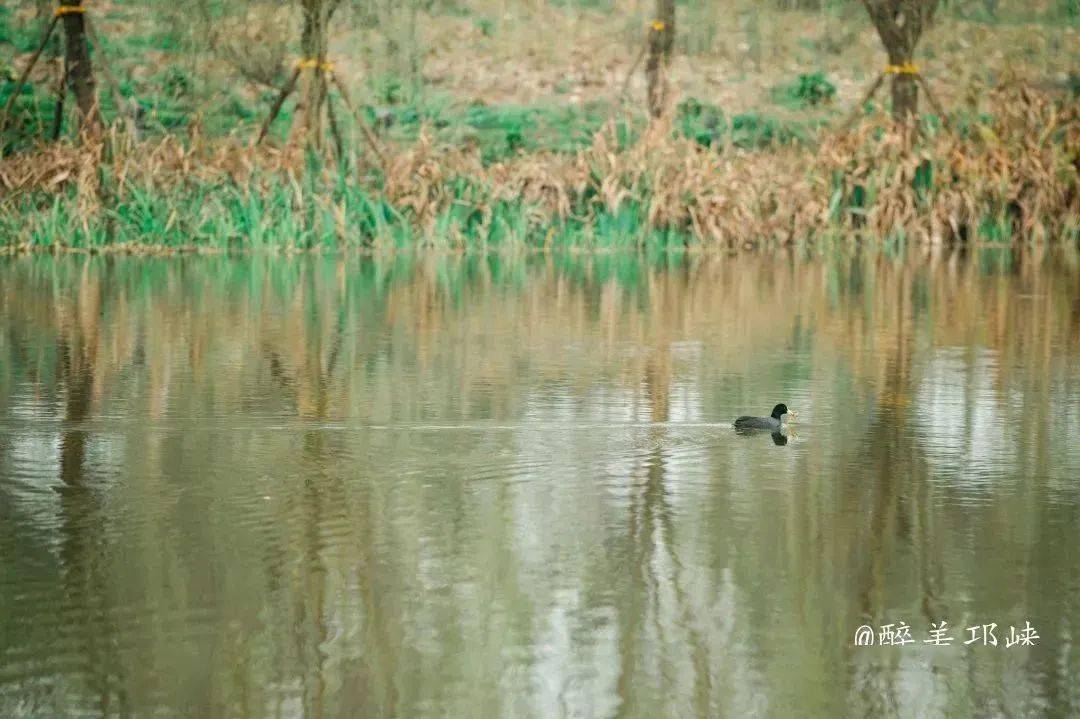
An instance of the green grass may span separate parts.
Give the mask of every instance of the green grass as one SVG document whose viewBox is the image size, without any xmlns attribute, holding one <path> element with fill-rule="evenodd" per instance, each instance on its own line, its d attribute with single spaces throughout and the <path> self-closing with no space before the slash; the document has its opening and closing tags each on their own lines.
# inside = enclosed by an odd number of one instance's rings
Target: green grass
<svg viewBox="0 0 1080 719">
<path fill-rule="evenodd" d="M 801 74 L 793 81 L 773 89 L 774 99 L 780 104 L 797 109 L 803 109 L 831 103 L 836 95 L 836 87 L 823 72 Z"/>
<path fill-rule="evenodd" d="M 791 120 L 767 114 L 757 113 L 740 113 L 729 116 L 718 106 L 702 102 L 694 98 L 688 98 L 680 103 L 677 108 L 675 126 L 678 133 L 706 147 L 721 147 L 729 145 L 742 149 L 766 149 L 773 146 L 808 142 L 812 140 L 814 131 L 823 125 L 824 120 Z"/>
<path fill-rule="evenodd" d="M 305 181 L 304 191 L 316 199 L 299 207 L 293 185 L 282 178 L 266 178 L 263 193 L 249 193 L 231 185 L 192 184 L 165 197 L 145 188 L 128 187 L 124 196 L 89 216 L 80 215 L 75 192 L 20 197 L 0 217 L 0 235 L 28 249 L 51 247 L 58 243 L 75 250 L 98 250 L 117 245 L 160 249 L 330 251 L 345 249 L 372 250 L 402 250 L 418 248 L 457 250 L 588 249 L 607 251 L 630 249 L 670 250 L 693 246 L 696 242 L 685 232 L 649 229 L 641 205 L 628 201 L 615 213 L 598 212 L 592 221 L 570 220 L 551 223 L 538 222 L 530 207 L 523 202 L 490 200 L 485 189 L 461 179 L 451 186 L 459 200 L 435 218 L 433 227 L 423 232 L 409 214 L 392 206 L 377 193 L 342 180 L 328 187 Z M 491 209 L 482 212 L 474 208 L 482 203 Z"/>
</svg>

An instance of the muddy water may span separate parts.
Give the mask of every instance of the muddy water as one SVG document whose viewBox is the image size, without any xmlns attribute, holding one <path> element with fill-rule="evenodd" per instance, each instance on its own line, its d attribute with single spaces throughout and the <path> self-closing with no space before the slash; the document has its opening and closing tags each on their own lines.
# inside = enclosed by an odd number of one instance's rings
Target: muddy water
<svg viewBox="0 0 1080 719">
<path fill-rule="evenodd" d="M 132 715 L 221 716 L 975 716 L 1080 712 L 1080 357 L 1080 271 L 1075 258 L 1038 259 L 984 251 L 967 256 L 905 261 L 869 256 L 810 262 L 756 257 L 652 261 L 621 257 L 501 259 L 7 259 L 0 262 L 0 716 Z M 739 414 L 765 414 L 779 401 L 800 413 L 782 435 L 738 436 L 730 423 Z M 856 646 L 856 632 L 867 625 L 875 646 Z"/>
</svg>

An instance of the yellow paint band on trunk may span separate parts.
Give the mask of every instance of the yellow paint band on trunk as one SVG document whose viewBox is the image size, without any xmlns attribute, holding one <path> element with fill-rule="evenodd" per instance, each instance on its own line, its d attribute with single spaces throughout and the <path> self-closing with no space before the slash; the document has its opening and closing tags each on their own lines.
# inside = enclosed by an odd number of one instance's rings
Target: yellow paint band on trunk
<svg viewBox="0 0 1080 719">
<path fill-rule="evenodd" d="M 887 74 L 919 74 L 919 68 L 915 65 L 911 63 L 906 63 L 901 65 L 886 65 L 884 72 Z"/>
</svg>

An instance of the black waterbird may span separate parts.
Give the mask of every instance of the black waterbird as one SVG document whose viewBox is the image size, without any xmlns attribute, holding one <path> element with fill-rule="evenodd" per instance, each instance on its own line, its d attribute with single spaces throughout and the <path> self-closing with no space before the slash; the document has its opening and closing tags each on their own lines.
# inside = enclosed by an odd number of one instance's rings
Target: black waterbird
<svg viewBox="0 0 1080 719">
<path fill-rule="evenodd" d="M 774 406 L 770 417 L 740 416 L 735 420 L 734 425 L 735 429 L 750 430 L 763 430 L 778 431 L 783 424 L 782 418 L 790 412 L 785 404 L 781 403 Z M 794 417 L 794 413 L 791 413 L 790 417 Z"/>
</svg>

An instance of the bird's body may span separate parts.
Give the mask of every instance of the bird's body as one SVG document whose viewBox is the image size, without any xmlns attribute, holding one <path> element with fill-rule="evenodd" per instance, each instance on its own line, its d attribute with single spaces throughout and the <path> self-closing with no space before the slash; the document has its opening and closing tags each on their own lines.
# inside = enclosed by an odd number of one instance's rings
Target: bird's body
<svg viewBox="0 0 1080 719">
<path fill-rule="evenodd" d="M 772 417 L 741 416 L 735 420 L 734 426 L 738 429 L 778 430 L 781 426 L 781 421 Z"/>
<path fill-rule="evenodd" d="M 773 409 L 770 417 L 742 416 L 735 420 L 734 425 L 736 429 L 751 430 L 762 430 L 777 431 L 781 428 L 784 415 L 788 415 L 788 409 L 785 404 L 777 404 Z"/>
</svg>

